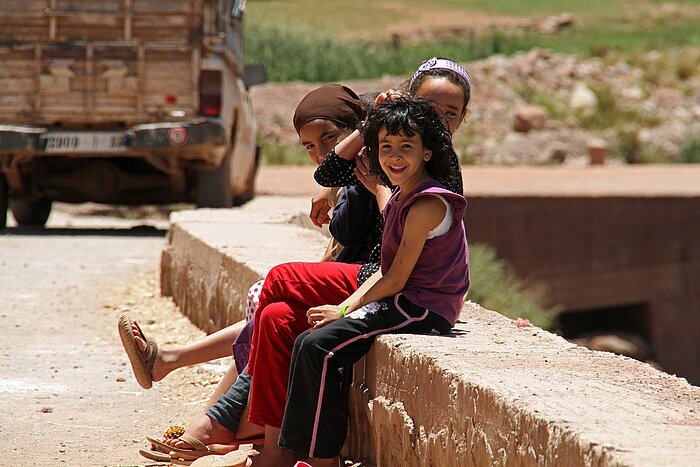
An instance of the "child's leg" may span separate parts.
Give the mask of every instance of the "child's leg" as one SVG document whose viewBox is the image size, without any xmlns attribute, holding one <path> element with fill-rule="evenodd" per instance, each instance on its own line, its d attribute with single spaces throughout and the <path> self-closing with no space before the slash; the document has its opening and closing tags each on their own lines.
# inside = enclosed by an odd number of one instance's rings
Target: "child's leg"
<svg viewBox="0 0 700 467">
<path fill-rule="evenodd" d="M 212 406 L 207 412 L 207 416 L 225 428 L 234 433 L 238 432 L 241 419 L 248 402 L 251 384 L 251 377 L 245 368 L 229 388 Z"/>
<path fill-rule="evenodd" d="M 300 335 L 295 343 L 290 370 L 287 402 L 280 437 L 280 446 L 305 454 L 312 458 L 328 459 L 337 456 L 345 440 L 347 421 L 340 415 L 342 375 L 340 369 L 344 366 L 354 363 L 368 352 L 377 335 L 390 332 L 402 332 L 407 328 L 414 332 L 430 332 L 433 326 L 427 318 L 432 314 L 402 298 L 392 299 L 370 304 L 316 331 L 307 331 Z"/>
<path fill-rule="evenodd" d="M 292 451 L 281 449 L 278 444 L 280 429 L 275 427 L 265 426 L 265 438 L 264 447 L 260 455 L 252 458 L 252 465 L 255 467 L 278 467 L 293 466 L 298 460 L 302 460 L 306 457 L 300 455 Z"/>
<path fill-rule="evenodd" d="M 309 327 L 306 312 L 310 307 L 327 304 L 337 304 L 350 295 L 357 287 L 356 276 L 360 266 L 340 263 L 288 263 L 272 268 L 266 278 L 260 297 L 260 306 L 255 317 L 255 326 L 248 370 L 253 377 L 253 383 L 250 401 L 250 421 L 257 424 L 280 427 L 284 410 L 291 352 L 296 337 Z M 255 368 L 261 369 L 256 373 Z"/>
<path fill-rule="evenodd" d="M 256 362 L 258 369 L 253 376 L 249 402 L 250 408 L 249 421 L 258 425 L 280 427 L 284 410 L 289 372 L 289 366 L 292 349 L 297 336 L 309 327 L 305 313 L 309 309 L 306 305 L 290 300 L 283 302 L 272 303 L 258 310 L 254 338 L 254 351 L 251 355 L 250 363 Z"/>
<path fill-rule="evenodd" d="M 212 407 L 220 398 L 222 396 L 226 394 L 236 381 L 239 375 L 235 365 L 231 365 L 225 374 L 215 388 L 209 399 L 203 408 L 205 411 Z"/>
<path fill-rule="evenodd" d="M 263 308 L 271 303 L 292 300 L 305 304 L 309 307 L 339 303 L 357 289 L 357 275 L 361 265 L 330 262 L 312 263 L 294 262 L 296 263 L 286 263 L 273 267 L 268 273 L 259 295 L 259 308 Z"/>
<path fill-rule="evenodd" d="M 181 346 L 159 346 L 158 353 L 151 373 L 153 381 L 159 381 L 176 369 L 226 357 L 231 355 L 231 346 L 245 324 L 245 319 L 198 340 Z M 132 329 L 136 346 L 142 352 L 147 348 L 147 342 L 132 319 Z"/>
<path fill-rule="evenodd" d="M 206 444 L 229 444 L 235 441 L 253 437 L 260 437 L 263 433 L 263 427 L 251 424 L 247 420 L 247 412 L 251 378 L 244 369 L 224 394 L 205 412 L 201 412 L 191 419 L 185 428 L 185 434 L 199 440 Z M 173 446 L 181 447 L 177 439 L 167 443 Z"/>
<path fill-rule="evenodd" d="M 259 296 L 259 308 L 254 318 L 255 322 L 255 330 L 252 340 L 248 370 L 251 375 L 255 375 L 255 369 L 258 358 L 258 339 L 271 330 L 262 330 L 259 322 L 264 315 L 263 310 L 270 305 L 276 303 L 288 303 L 290 307 L 290 312 L 296 308 L 295 304 L 299 305 L 298 310 L 293 311 L 301 316 L 288 316 L 287 321 L 291 322 L 301 319 L 306 320 L 306 311 L 311 307 L 329 304 L 338 304 L 354 292 L 357 288 L 357 275 L 360 265 L 327 262 L 325 263 L 286 263 L 273 267 L 268 273 Z M 293 339 L 288 348 L 286 356 L 288 360 L 293 343 Z M 277 328 L 285 322 L 279 321 Z"/>
</svg>

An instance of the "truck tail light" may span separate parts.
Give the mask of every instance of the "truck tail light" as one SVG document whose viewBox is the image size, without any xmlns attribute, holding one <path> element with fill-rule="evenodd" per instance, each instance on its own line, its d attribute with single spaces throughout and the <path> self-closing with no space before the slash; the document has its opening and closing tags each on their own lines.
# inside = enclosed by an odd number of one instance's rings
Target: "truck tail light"
<svg viewBox="0 0 700 467">
<path fill-rule="evenodd" d="M 221 105 L 221 86 L 222 80 L 220 71 L 205 70 L 200 73 L 200 114 L 209 117 L 217 117 L 220 115 Z"/>
</svg>

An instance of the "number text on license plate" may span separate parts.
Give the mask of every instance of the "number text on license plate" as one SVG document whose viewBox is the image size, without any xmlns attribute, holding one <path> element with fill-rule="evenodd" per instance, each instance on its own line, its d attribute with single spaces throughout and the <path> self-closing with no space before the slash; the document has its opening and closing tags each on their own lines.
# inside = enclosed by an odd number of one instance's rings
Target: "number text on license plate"
<svg viewBox="0 0 700 467">
<path fill-rule="evenodd" d="M 44 136 L 46 140 L 45 150 L 48 152 L 110 152 L 121 151 L 126 148 L 126 138 L 124 133 L 116 132 L 104 132 L 76 133 L 63 132 L 59 133 L 50 133 Z"/>
</svg>

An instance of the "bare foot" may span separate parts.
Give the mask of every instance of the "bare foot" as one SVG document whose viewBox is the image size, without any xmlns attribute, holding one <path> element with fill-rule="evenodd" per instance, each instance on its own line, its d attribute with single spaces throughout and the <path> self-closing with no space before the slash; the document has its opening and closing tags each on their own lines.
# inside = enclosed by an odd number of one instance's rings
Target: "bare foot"
<svg viewBox="0 0 700 467">
<path fill-rule="evenodd" d="M 235 434 L 210 418 L 205 414 L 201 413 L 196 415 L 185 427 L 185 434 L 194 437 L 206 445 L 213 444 L 229 444 L 236 441 Z M 171 445 L 176 446 L 179 440 L 175 439 Z"/>
<path fill-rule="evenodd" d="M 292 467 L 298 460 L 302 460 L 305 457 L 296 452 L 280 448 L 278 442 L 280 429 L 269 426 L 265 426 L 265 446 L 260 455 L 252 458 L 252 467 Z"/>
<path fill-rule="evenodd" d="M 186 426 L 184 434 L 196 439 L 200 441 L 212 451 L 216 453 L 223 454 L 237 449 L 239 445 L 246 442 L 235 439 L 235 434 L 211 419 L 207 415 L 200 413 L 193 418 Z M 179 439 L 162 440 L 166 445 L 182 449 L 192 449 L 189 444 Z M 177 455 L 184 459 L 189 456 Z"/>
</svg>

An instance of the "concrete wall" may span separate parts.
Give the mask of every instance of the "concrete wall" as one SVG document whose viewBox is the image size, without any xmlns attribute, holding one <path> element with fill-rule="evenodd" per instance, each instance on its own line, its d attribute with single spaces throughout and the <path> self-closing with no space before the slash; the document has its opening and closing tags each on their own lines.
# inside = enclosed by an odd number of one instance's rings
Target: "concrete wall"
<svg viewBox="0 0 700 467">
<path fill-rule="evenodd" d="M 700 389 L 637 361 L 606 353 L 590 351 L 537 328 L 517 328 L 511 320 L 468 302 L 451 337 L 398 335 L 381 336 L 366 357 L 356 364 L 351 399 L 351 418 L 346 452 L 372 466 L 525 466 L 694 465 L 700 457 Z M 258 198 L 241 209 L 182 212 L 172 215 L 169 243 L 163 255 L 161 278 L 164 293 L 172 295 L 182 311 L 202 327 L 209 330 L 242 317 L 241 300 L 250 284 L 278 262 L 316 259 L 322 254 L 325 236 L 293 224 L 292 220 L 307 209 L 308 197 L 295 200 L 287 198 Z"/>
<path fill-rule="evenodd" d="M 669 371 L 686 377 L 695 384 L 700 383 L 700 243 L 700 197 L 663 197 L 651 198 L 606 196 L 600 197 L 473 196 L 469 197 L 466 219 L 469 241 L 486 243 L 495 247 L 499 255 L 510 262 L 520 277 L 547 285 L 549 304 L 561 306 L 567 313 L 619 307 L 633 307 L 641 313 L 636 317 L 630 316 L 629 329 L 642 332 L 650 339 L 654 352 L 654 359 Z"/>
</svg>

